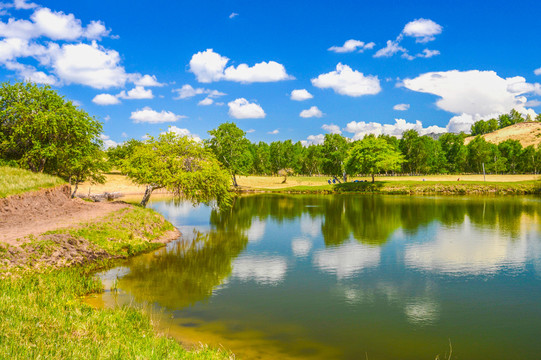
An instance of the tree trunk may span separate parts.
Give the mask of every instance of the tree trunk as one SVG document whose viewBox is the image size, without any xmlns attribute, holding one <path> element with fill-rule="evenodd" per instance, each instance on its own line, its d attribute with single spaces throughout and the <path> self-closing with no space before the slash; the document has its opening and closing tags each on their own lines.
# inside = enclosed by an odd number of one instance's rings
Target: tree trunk
<svg viewBox="0 0 541 360">
<path fill-rule="evenodd" d="M 343 175 L 343 179 L 344 183 L 347 182 L 347 174 L 344 170 Z"/>
<path fill-rule="evenodd" d="M 372 183 L 375 183 L 375 175 L 373 174 L 371 174 L 372 178 Z"/>
<path fill-rule="evenodd" d="M 154 189 L 155 188 L 151 185 L 147 185 L 143 198 L 140 204 L 142 207 L 146 207 L 147 204 Z"/>
<path fill-rule="evenodd" d="M 238 187 L 237 181 L 236 179 L 236 175 L 234 174 L 232 175 L 233 185 L 234 187 Z"/>
<path fill-rule="evenodd" d="M 341 184 L 341 181 L 335 176 L 333 176 L 334 179 L 340 184 Z"/>
<path fill-rule="evenodd" d="M 71 195 L 71 198 L 74 198 L 76 193 L 78 189 L 78 185 L 79 181 L 75 180 L 75 187 Z M 71 178 L 70 180 L 70 186 L 71 184 Z"/>
</svg>

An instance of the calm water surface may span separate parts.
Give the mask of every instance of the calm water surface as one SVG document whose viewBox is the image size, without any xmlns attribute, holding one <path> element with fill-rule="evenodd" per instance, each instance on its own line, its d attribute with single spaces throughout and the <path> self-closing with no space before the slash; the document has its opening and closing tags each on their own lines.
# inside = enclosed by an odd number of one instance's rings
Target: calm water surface
<svg viewBox="0 0 541 360">
<path fill-rule="evenodd" d="M 163 330 L 183 342 L 222 345 L 244 359 L 430 359 L 449 353 L 449 339 L 452 343 L 453 359 L 539 359 L 541 354 L 541 200 L 533 197 L 435 197 L 340 195 L 315 196 L 258 195 L 239 198 L 231 212 L 219 213 L 206 206 L 193 207 L 188 202 L 154 201 L 150 206 L 164 215 L 184 233 L 183 238 L 156 252 L 131 259 L 122 266 L 100 274 L 106 283 L 114 281 L 119 290 L 107 292 L 91 301 L 107 307 L 128 303 L 146 305 L 152 309 Z"/>
</svg>

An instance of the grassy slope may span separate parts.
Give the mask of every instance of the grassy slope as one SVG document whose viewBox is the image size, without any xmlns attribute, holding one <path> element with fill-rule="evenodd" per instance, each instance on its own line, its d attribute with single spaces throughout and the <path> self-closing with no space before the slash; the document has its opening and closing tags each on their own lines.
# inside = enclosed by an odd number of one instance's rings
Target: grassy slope
<svg viewBox="0 0 541 360">
<path fill-rule="evenodd" d="M 155 333 L 151 317 L 142 310 L 131 307 L 116 309 L 95 309 L 83 303 L 79 297 L 102 290 L 102 283 L 91 276 L 94 270 L 113 263 L 89 261 L 84 265 L 57 269 L 40 266 L 39 262 L 63 245 L 49 241 L 46 246 L 40 246 L 40 236 L 25 245 L 25 249 L 32 249 L 32 255 L 27 263 L 17 268 L 9 268 L 9 275 L 5 266 L 0 267 L 0 341 L 0 358 L 19 359 L 38 358 L 59 359 L 227 359 L 231 357 L 229 352 L 202 347 L 191 351 L 185 350 L 175 341 Z M 105 220 L 87 223 L 74 228 L 51 232 L 43 236 L 58 234 L 84 239 L 97 249 L 108 253 L 113 257 L 124 257 L 158 248 L 160 244 L 153 241 L 174 227 L 152 210 L 133 207 L 112 213 Z M 8 261 L 12 250 L 0 247 L 0 263 Z M 5 277 L 1 279 L 2 271 Z"/>
<path fill-rule="evenodd" d="M 541 143 L 541 122 L 523 122 L 494 131 L 494 132 L 482 135 L 486 141 L 496 144 L 498 144 L 508 139 L 521 141 L 520 142 L 524 148 L 530 145 L 539 146 Z M 465 144 L 467 144 L 476 137 L 472 136 L 465 139 Z"/>
<path fill-rule="evenodd" d="M 19 194 L 44 188 L 50 188 L 58 185 L 65 184 L 65 181 L 60 178 L 40 173 L 34 173 L 26 170 L 4 166 L 0 166 L 0 198 L 4 198 L 8 196 Z"/>
</svg>

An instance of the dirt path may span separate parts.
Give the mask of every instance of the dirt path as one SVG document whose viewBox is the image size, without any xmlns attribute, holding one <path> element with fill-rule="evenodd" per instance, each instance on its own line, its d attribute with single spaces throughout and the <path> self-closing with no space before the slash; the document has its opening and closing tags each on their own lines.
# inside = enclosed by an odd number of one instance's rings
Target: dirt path
<svg viewBox="0 0 541 360">
<path fill-rule="evenodd" d="M 59 188 L 43 190 L 20 196 L 13 196 L 6 199 L 0 199 L 0 242 L 16 246 L 22 244 L 25 240 L 16 240 L 32 235 L 36 236 L 48 231 L 69 227 L 82 222 L 102 217 L 116 210 L 129 206 L 130 205 L 120 202 L 108 202 L 94 203 L 86 202 L 80 199 L 69 199 L 69 187 L 65 186 Z"/>
</svg>

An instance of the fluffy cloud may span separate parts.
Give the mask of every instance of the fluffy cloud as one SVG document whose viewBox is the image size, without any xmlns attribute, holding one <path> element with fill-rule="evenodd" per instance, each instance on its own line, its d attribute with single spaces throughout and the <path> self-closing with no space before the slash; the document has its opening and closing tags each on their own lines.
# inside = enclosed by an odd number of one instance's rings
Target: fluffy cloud
<svg viewBox="0 0 541 360">
<path fill-rule="evenodd" d="M 287 73 L 283 65 L 273 61 L 258 63 L 251 67 L 246 64 L 241 64 L 236 67 L 232 66 L 226 67 L 229 59 L 213 51 L 213 49 L 209 49 L 194 54 L 189 64 L 191 72 L 195 74 L 198 81 L 204 83 L 209 83 L 215 81 L 226 80 L 244 83 L 263 82 L 273 82 L 292 79 Z"/>
<path fill-rule="evenodd" d="M 421 43 L 425 43 L 434 40 L 436 35 L 440 34 L 442 31 L 442 26 L 429 19 L 425 19 L 421 18 L 410 22 L 406 24 L 403 30 L 403 34 L 407 36 L 415 37 L 417 42 Z"/>
<path fill-rule="evenodd" d="M 311 80 L 313 85 L 319 88 L 331 88 L 338 94 L 356 97 L 372 94 L 378 94 L 381 90 L 380 83 L 378 77 L 369 75 L 367 76 L 357 70 L 353 70 L 348 66 L 340 63 L 336 66 L 336 70 L 331 72 L 319 75 L 317 78 Z"/>
<path fill-rule="evenodd" d="M 185 116 L 177 115 L 172 112 L 164 110 L 160 112 L 155 111 L 149 107 L 145 107 L 141 110 L 138 110 L 131 113 L 130 119 L 131 119 L 136 123 L 152 123 L 152 124 L 168 122 L 175 122 L 182 118 L 185 118 Z"/>
<path fill-rule="evenodd" d="M 279 133 L 279 131 L 280 130 L 276 129 L 275 130 L 267 132 L 267 134 L 275 135 Z"/>
<path fill-rule="evenodd" d="M 95 41 L 90 45 L 81 43 L 64 45 L 52 53 L 52 66 L 59 77 L 65 82 L 69 84 L 74 83 L 85 85 L 95 88 L 100 89 L 123 86 L 127 80 L 128 76 L 123 67 L 119 65 L 120 59 L 118 52 L 111 50 L 107 50 L 100 46 Z"/>
<path fill-rule="evenodd" d="M 314 98 L 313 97 L 313 95 L 309 93 L 306 89 L 296 89 L 292 91 L 290 96 L 291 100 L 298 101 L 302 101 L 310 99 Z"/>
<path fill-rule="evenodd" d="M 238 16 L 240 14 L 233 12 L 229 15 L 229 19 L 232 19 Z"/>
<path fill-rule="evenodd" d="M 105 148 L 106 149 L 107 149 L 111 147 L 114 147 L 118 145 L 118 143 L 110 139 L 110 137 L 106 135 L 102 134 L 99 136 L 102 141 Z"/>
<path fill-rule="evenodd" d="M 404 87 L 414 91 L 433 94 L 441 97 L 435 104 L 442 109 L 457 114 L 466 114 L 483 117 L 508 112 L 514 108 L 523 113 L 530 113 L 524 106 L 527 100 L 522 94 L 530 92 L 536 93 L 540 84 L 528 84 L 523 77 L 501 78 L 493 71 L 481 71 L 477 70 L 465 71 L 452 70 L 444 72 L 432 72 L 423 74 L 413 79 L 407 79 L 403 81 Z"/>
<path fill-rule="evenodd" d="M 145 89 L 141 86 L 136 86 L 136 87 L 130 90 L 126 93 L 126 91 L 122 91 L 117 95 L 119 98 L 126 99 L 151 99 L 154 97 L 151 89 Z"/>
<path fill-rule="evenodd" d="M 145 74 L 147 75 L 142 76 L 139 74 L 135 74 L 133 81 L 136 86 L 151 87 L 160 87 L 166 85 L 162 83 L 159 83 L 155 75 L 151 75 Z"/>
<path fill-rule="evenodd" d="M 393 106 L 393 109 L 397 111 L 407 111 L 410 107 L 410 105 L 408 104 L 395 104 L 397 105 Z"/>
<path fill-rule="evenodd" d="M 339 126 L 332 124 L 323 124 L 321 128 L 329 133 L 337 134 L 341 134 L 342 133 Z"/>
<path fill-rule="evenodd" d="M 186 136 L 197 142 L 201 142 L 201 138 L 197 135 L 193 134 L 187 129 L 183 128 L 179 128 L 176 126 L 169 126 L 167 132 L 163 132 L 160 134 L 164 134 L 168 132 L 174 133 L 181 136 Z"/>
<path fill-rule="evenodd" d="M 309 135 L 307 138 L 307 140 L 301 140 L 301 144 L 306 147 L 312 145 L 319 145 L 323 144 L 325 135 L 321 134 L 317 134 L 319 135 Z"/>
<path fill-rule="evenodd" d="M 206 94 L 210 98 L 214 98 L 221 97 L 227 94 L 214 90 L 207 89 L 201 88 L 193 88 L 190 84 L 185 84 L 179 89 L 174 89 L 171 91 L 177 93 L 177 97 L 173 99 L 186 99 L 202 94 Z"/>
<path fill-rule="evenodd" d="M 308 109 L 301 111 L 300 116 L 300 117 L 305 118 L 317 117 L 318 118 L 322 117 L 324 114 L 315 106 L 313 106 Z"/>
<path fill-rule="evenodd" d="M 386 47 L 383 48 L 377 51 L 374 55 L 375 58 L 384 57 L 390 57 L 399 52 L 406 53 L 407 53 L 407 50 L 399 45 L 399 42 L 397 41 L 388 40 L 386 43 Z"/>
<path fill-rule="evenodd" d="M 114 105 L 119 104 L 121 103 L 117 96 L 116 96 L 109 94 L 97 94 L 92 100 L 92 102 L 98 105 Z"/>
<path fill-rule="evenodd" d="M 537 75 L 541 75 L 541 68 L 537 68 L 539 69 L 534 70 L 534 74 Z"/>
<path fill-rule="evenodd" d="M 206 98 L 200 101 L 199 101 L 198 105 L 204 106 L 208 106 L 213 104 L 214 100 L 209 97 L 206 97 Z"/>
<path fill-rule="evenodd" d="M 244 98 L 239 98 L 235 100 L 228 103 L 229 109 L 229 115 L 234 118 L 238 119 L 259 118 L 264 118 L 266 115 L 263 109 L 259 105 L 255 103 L 251 103 Z"/>
<path fill-rule="evenodd" d="M 357 50 L 360 52 L 362 52 L 367 49 L 371 49 L 376 45 L 373 42 L 367 43 L 358 40 L 350 39 L 345 42 L 343 46 L 332 46 L 327 50 L 332 51 L 336 53 L 346 53 L 353 52 Z"/>
<path fill-rule="evenodd" d="M 365 121 L 357 122 L 353 121 L 347 124 L 344 130 L 354 134 L 353 140 L 358 140 L 369 134 L 380 135 L 390 135 L 400 137 L 404 131 L 411 130 L 416 130 L 421 135 L 432 133 L 443 133 L 447 132 L 447 129 L 439 126 L 430 126 L 426 128 L 423 127 L 422 122 L 418 121 L 414 123 L 409 123 L 403 119 L 395 119 L 395 124 L 382 124 L 374 122 L 363 122 Z"/>
<path fill-rule="evenodd" d="M 59 40 L 74 41 L 82 38 L 93 39 L 97 39 L 109 35 L 110 31 L 106 29 L 105 25 L 99 21 L 91 21 L 89 25 L 85 28 L 82 26 L 81 21 L 72 14 L 65 14 L 62 12 L 56 12 L 44 7 L 36 9 L 34 13 L 30 16 L 31 21 L 10 18 L 7 23 L 0 22 L 0 36 L 27 39 L 37 38 L 43 36 L 53 40 Z M 25 2 L 19 2 L 22 6 Z"/>
</svg>

